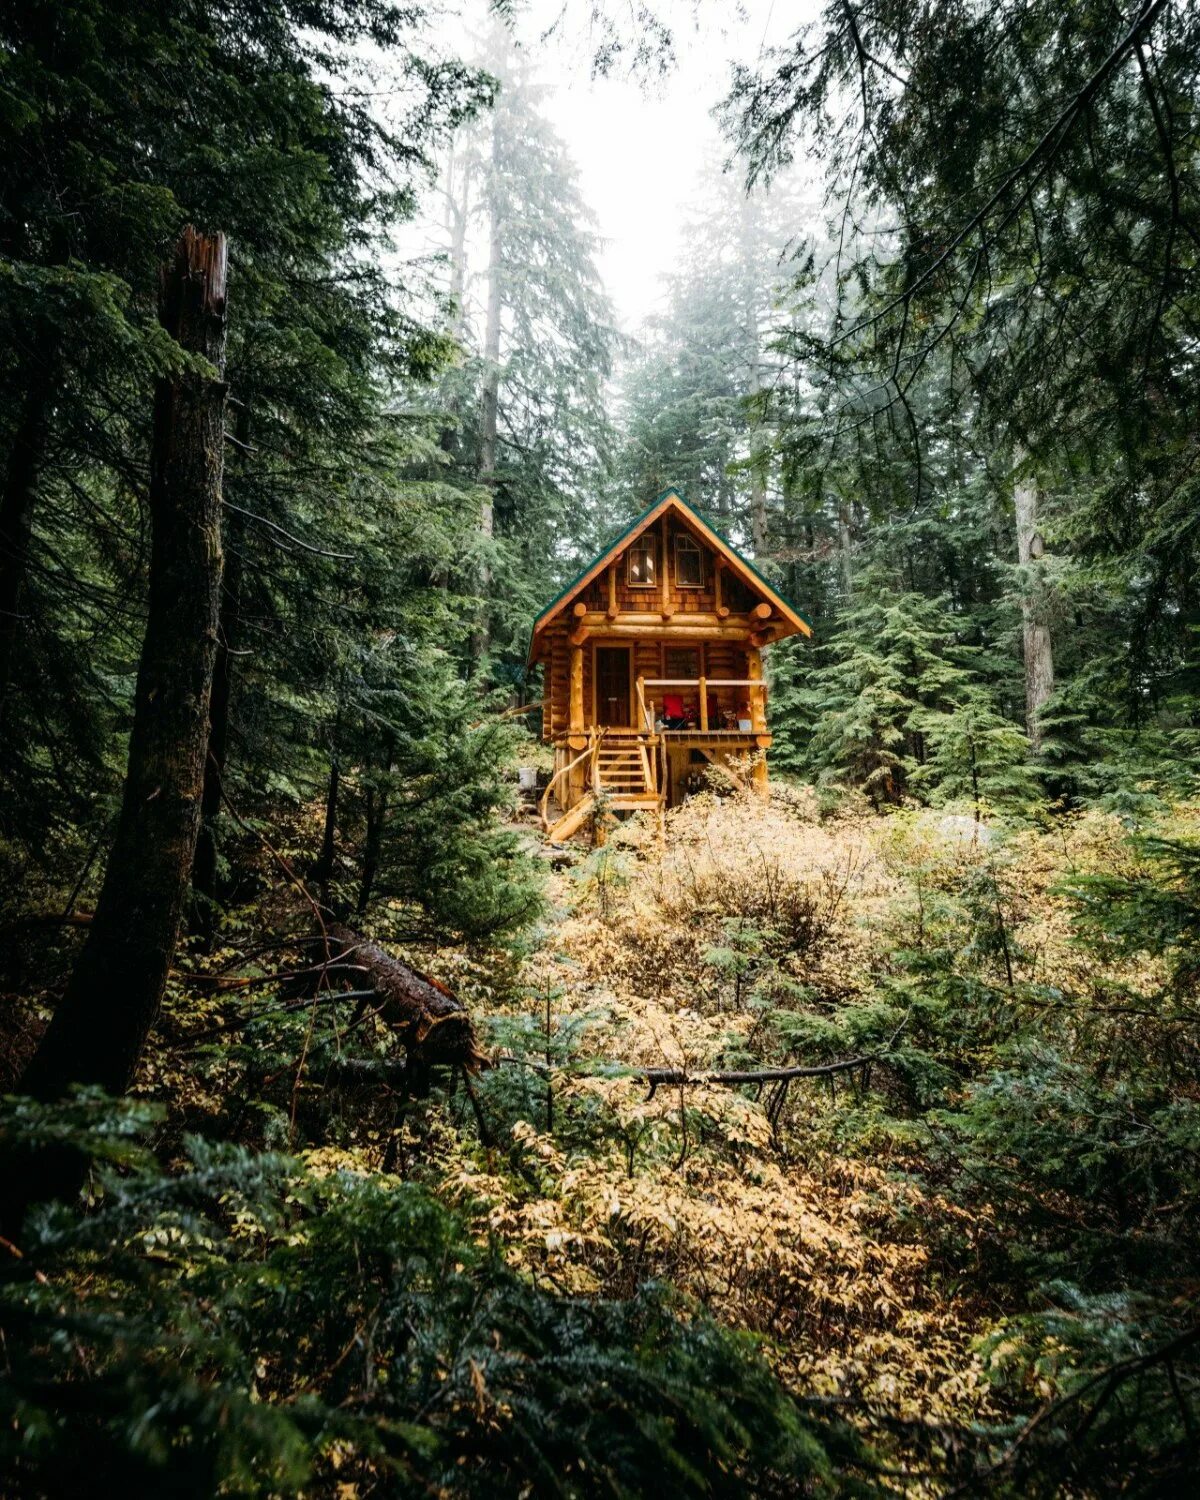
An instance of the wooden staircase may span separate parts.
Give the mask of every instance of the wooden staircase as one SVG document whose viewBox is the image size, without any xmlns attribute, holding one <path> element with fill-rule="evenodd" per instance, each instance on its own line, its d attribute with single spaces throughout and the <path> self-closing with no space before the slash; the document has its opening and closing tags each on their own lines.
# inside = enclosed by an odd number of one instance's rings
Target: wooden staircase
<svg viewBox="0 0 1200 1500">
<path fill-rule="evenodd" d="M 571 837 L 600 810 L 609 813 L 652 809 L 661 812 L 663 799 L 647 747 L 641 740 L 632 737 L 608 738 L 600 736 L 589 752 L 591 789 L 551 824 L 546 810 L 548 794 L 543 803 L 543 818 L 550 844 L 561 844 Z M 602 819 L 595 824 L 598 841 L 603 841 Z"/>
<path fill-rule="evenodd" d="M 639 739 L 612 739 L 601 741 L 596 755 L 593 788 L 611 798 L 646 795 L 654 792 L 652 775 L 646 749 Z"/>
</svg>

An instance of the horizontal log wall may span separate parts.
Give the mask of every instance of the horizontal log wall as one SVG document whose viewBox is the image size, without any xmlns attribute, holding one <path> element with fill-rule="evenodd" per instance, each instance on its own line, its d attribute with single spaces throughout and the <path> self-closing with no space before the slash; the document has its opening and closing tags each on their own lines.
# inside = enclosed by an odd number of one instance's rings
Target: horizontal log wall
<svg viewBox="0 0 1200 1500">
<path fill-rule="evenodd" d="M 620 554 L 609 568 L 602 571 L 542 634 L 541 649 L 545 678 L 543 733 L 549 738 L 563 737 L 570 731 L 570 687 L 571 635 L 582 645 L 584 725 L 593 725 L 595 706 L 594 664 L 596 645 L 630 644 L 632 677 L 652 679 L 673 675 L 665 669 L 669 644 L 687 645 L 697 653 L 698 673 L 708 679 L 745 679 L 749 674 L 747 639 L 761 623 L 748 616 L 760 600 L 726 565 L 721 567 L 719 591 L 715 585 L 718 557 L 691 529 L 672 517 L 666 526 L 667 588 L 661 587 L 665 528 L 659 521 L 644 535 L 654 542 L 658 572 L 656 585 L 646 588 L 630 587 L 627 581 L 627 553 Z M 675 579 L 675 536 L 686 531 L 702 548 L 704 587 L 679 589 Z M 727 716 L 740 717 L 748 705 L 748 689 L 713 688 L 717 713 L 709 728 L 726 728 Z M 663 688 L 646 691 L 652 717 L 660 714 Z M 699 710 L 698 689 L 680 691 Z M 616 617 L 608 612 L 615 596 Z"/>
</svg>

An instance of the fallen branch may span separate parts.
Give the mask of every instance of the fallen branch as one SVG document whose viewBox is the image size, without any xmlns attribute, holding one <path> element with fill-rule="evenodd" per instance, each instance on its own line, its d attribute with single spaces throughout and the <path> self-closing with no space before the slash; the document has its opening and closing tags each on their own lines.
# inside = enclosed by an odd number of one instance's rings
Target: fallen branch
<svg viewBox="0 0 1200 1500">
<path fill-rule="evenodd" d="M 717 1084 L 731 1086 L 777 1082 L 789 1082 L 796 1079 L 826 1076 L 852 1070 L 879 1060 L 885 1056 L 884 1051 L 847 1058 L 821 1065 L 771 1067 L 747 1070 L 716 1070 L 690 1073 L 687 1069 L 655 1068 L 634 1070 L 634 1076 L 644 1079 L 650 1086 L 651 1095 L 660 1086 Z"/>
<path fill-rule="evenodd" d="M 343 991 L 329 991 L 325 993 L 306 997 L 260 1010 L 256 1010 L 214 1025 L 188 1037 L 189 1049 L 215 1037 L 246 1029 L 251 1025 L 267 1018 L 311 1009 L 317 1005 L 347 1001 L 365 1002 L 379 997 L 375 988 Z"/>
<path fill-rule="evenodd" d="M 728 1086 L 774 1082 L 786 1085 L 796 1079 L 825 1076 L 861 1067 L 886 1058 L 888 1047 L 874 1053 L 860 1055 L 826 1064 L 742 1070 L 712 1070 L 697 1072 L 667 1068 L 623 1068 L 622 1075 L 646 1082 L 650 1087 L 650 1098 L 659 1086 L 723 1085 Z M 328 1076 L 337 1081 L 384 1084 L 406 1087 L 412 1076 L 411 1064 L 402 1060 L 372 1059 L 343 1059 L 331 1065 Z M 510 1054 L 499 1054 L 493 1062 L 524 1067 L 545 1077 L 566 1073 L 579 1077 L 587 1076 L 568 1066 L 551 1064 Z M 431 1058 L 426 1054 L 423 1061 L 455 1061 L 448 1057 Z M 486 1061 L 480 1055 L 475 1070 Z M 386 1017 L 386 1008 L 380 1012 Z"/>
<path fill-rule="evenodd" d="M 659 1086 L 738 1085 L 776 1083 L 787 1086 L 793 1080 L 828 1076 L 853 1070 L 886 1060 L 909 1018 L 907 1013 L 885 1044 L 876 1051 L 823 1064 L 768 1067 L 745 1070 L 717 1070 L 691 1071 L 685 1068 L 623 1068 L 623 1075 L 647 1082 L 651 1098 Z M 545 1063 L 509 1054 L 501 1054 L 496 1059 L 497 1063 L 522 1066 L 548 1077 L 564 1071 L 583 1077 L 572 1067 Z"/>
</svg>

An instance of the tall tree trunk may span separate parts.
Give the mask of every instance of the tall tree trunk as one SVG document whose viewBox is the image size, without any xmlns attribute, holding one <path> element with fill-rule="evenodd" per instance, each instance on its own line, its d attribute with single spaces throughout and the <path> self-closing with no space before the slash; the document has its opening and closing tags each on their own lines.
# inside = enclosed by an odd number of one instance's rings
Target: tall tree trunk
<svg viewBox="0 0 1200 1500">
<path fill-rule="evenodd" d="M 322 905 L 328 906 L 329 887 L 334 871 L 336 852 L 336 833 L 340 787 L 339 741 L 340 735 L 340 709 L 334 725 L 331 748 L 330 765 L 321 849 L 310 871 L 311 876 L 318 884 Z"/>
<path fill-rule="evenodd" d="M 461 162 L 459 176 L 455 174 L 456 160 L 452 149 L 447 166 L 446 198 L 447 202 L 447 224 L 451 270 L 449 293 L 453 309 L 451 331 L 456 340 L 462 341 L 466 324 L 465 295 L 466 267 L 466 238 L 470 208 L 470 190 L 471 174 L 469 161 Z"/>
<path fill-rule="evenodd" d="M 446 207 L 446 229 L 449 243 L 450 273 L 449 295 L 452 308 L 450 332 L 457 343 L 462 344 L 466 329 L 465 289 L 466 281 L 466 237 L 469 218 L 471 173 L 469 160 L 458 163 L 452 148 L 447 162 L 445 187 Z M 453 453 L 459 433 L 460 399 L 456 393 L 448 404 L 448 421 L 441 431 L 439 445 L 444 453 Z"/>
<path fill-rule="evenodd" d="M 157 1016 L 177 941 L 193 862 L 199 821 L 222 576 L 220 517 L 225 401 L 226 244 L 224 234 L 200 234 L 188 226 L 161 278 L 159 318 L 184 351 L 206 358 L 216 376 L 190 371 L 160 381 L 156 391 L 149 499 L 152 535 L 147 626 L 142 650 L 122 807 L 96 911 L 70 981 L 19 1087 L 44 1101 L 61 1097 L 72 1083 L 88 1083 L 118 1094 L 128 1087 Z"/>
<path fill-rule="evenodd" d="M 1043 546 L 1038 526 L 1039 488 L 1035 474 L 1026 472 L 1027 456 L 1019 447 L 1014 456 L 1014 499 L 1018 560 L 1027 573 L 1021 599 L 1026 690 L 1026 727 L 1031 750 L 1036 755 L 1041 753 L 1043 741 L 1041 715 L 1054 687 L 1054 672 L 1051 633 L 1049 623 L 1049 596 L 1040 562 Z"/>
<path fill-rule="evenodd" d="M 762 392 L 760 350 L 759 345 L 760 335 L 757 310 L 752 301 L 747 311 L 746 333 L 749 345 L 749 393 L 752 404 L 750 439 L 750 466 L 751 538 L 756 561 L 766 557 L 768 546 L 767 491 L 764 469 L 768 444 L 763 427 L 760 400 Z"/>
<path fill-rule="evenodd" d="M 192 872 L 192 886 L 195 899 L 195 929 L 208 944 L 215 932 L 219 842 L 218 835 L 223 784 L 227 762 L 236 642 L 240 639 L 243 573 L 242 559 L 235 545 L 241 538 L 235 515 L 229 521 L 230 548 L 226 555 L 218 630 L 218 642 L 210 704 L 209 729 L 201 804 L 201 820 Z M 239 419 L 239 438 L 248 425 Z"/>
<path fill-rule="evenodd" d="M 481 405 L 479 463 L 478 479 L 483 488 L 480 515 L 480 531 L 485 549 L 489 549 L 494 535 L 494 494 L 496 483 L 502 306 L 502 221 L 499 184 L 500 180 L 501 155 L 499 122 L 493 118 L 490 180 L 488 186 L 489 238 L 488 291 L 484 349 L 484 368 Z M 485 658 L 490 642 L 490 622 L 487 601 L 491 583 L 490 565 L 485 560 L 481 578 L 482 605 L 471 652 L 477 662 Z"/>
<path fill-rule="evenodd" d="M 38 479 L 44 459 L 49 430 L 49 420 L 58 366 L 57 358 L 46 348 L 35 361 L 23 400 L 0 495 L 0 729 L 3 729 L 22 632 L 21 598 L 27 570 Z"/>
<path fill-rule="evenodd" d="M 837 504 L 838 543 L 840 568 L 845 597 L 848 602 L 853 590 L 853 555 L 852 536 L 849 507 L 844 499 L 839 498 Z"/>
<path fill-rule="evenodd" d="M 362 871 L 356 911 L 360 918 L 367 912 L 378 873 L 382 853 L 384 827 L 388 803 L 387 788 L 381 787 L 377 789 L 368 788 L 366 794 L 366 827 Z"/>
</svg>

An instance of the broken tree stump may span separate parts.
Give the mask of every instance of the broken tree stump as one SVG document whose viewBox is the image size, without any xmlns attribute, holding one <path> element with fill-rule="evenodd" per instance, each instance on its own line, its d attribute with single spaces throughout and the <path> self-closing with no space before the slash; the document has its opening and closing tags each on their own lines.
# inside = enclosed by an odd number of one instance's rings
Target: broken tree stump
<svg viewBox="0 0 1200 1500">
<path fill-rule="evenodd" d="M 395 1032 L 414 1066 L 459 1065 L 474 1073 L 491 1064 L 479 1047 L 471 1016 L 462 1002 L 438 981 L 387 953 L 383 948 L 341 923 L 333 922 L 326 927 L 332 952 L 326 968 L 336 974 L 341 960 L 354 965 L 355 987 L 371 986 L 378 996 L 379 1015 Z"/>
</svg>

